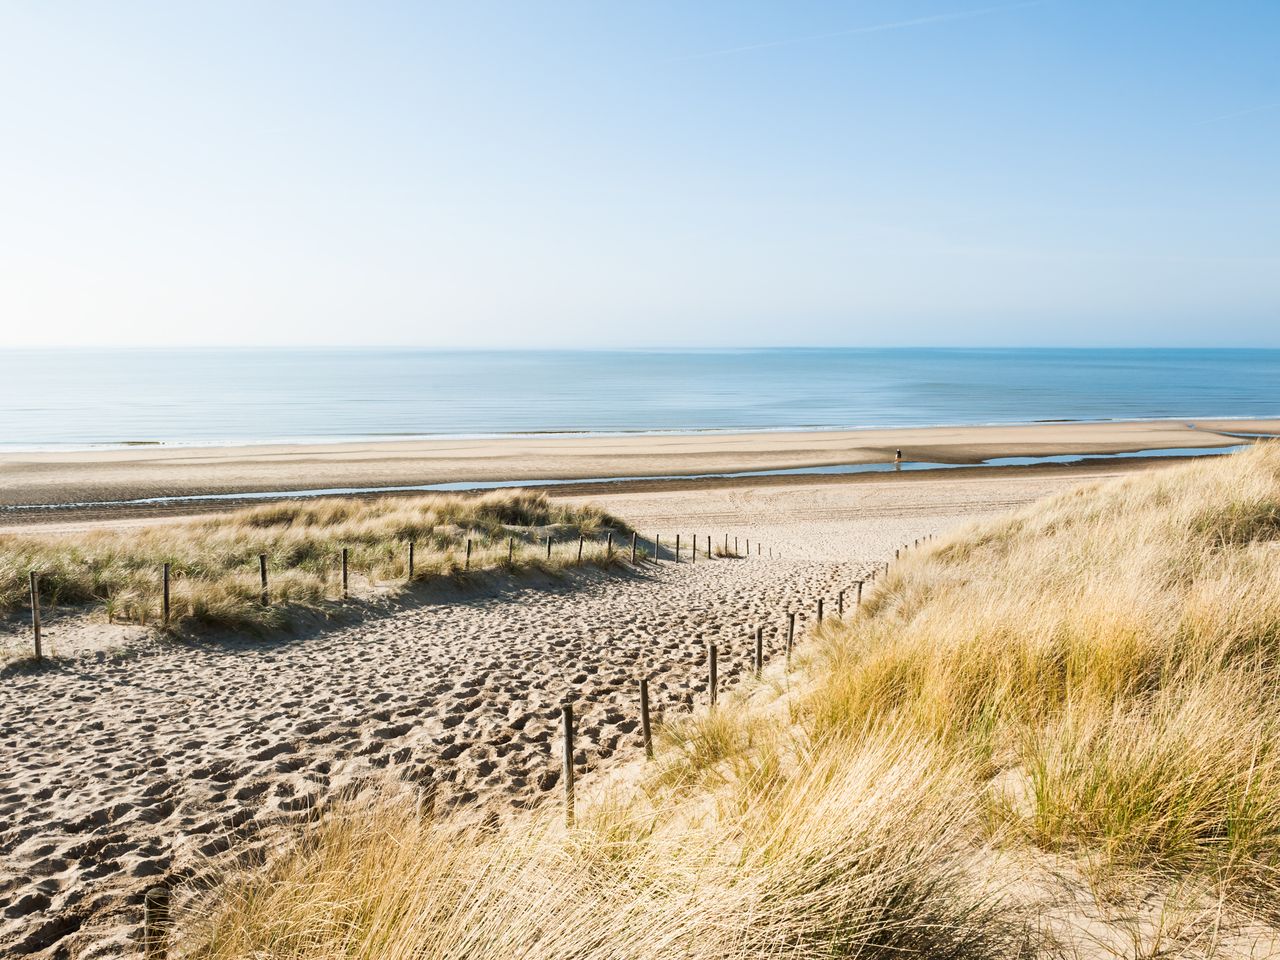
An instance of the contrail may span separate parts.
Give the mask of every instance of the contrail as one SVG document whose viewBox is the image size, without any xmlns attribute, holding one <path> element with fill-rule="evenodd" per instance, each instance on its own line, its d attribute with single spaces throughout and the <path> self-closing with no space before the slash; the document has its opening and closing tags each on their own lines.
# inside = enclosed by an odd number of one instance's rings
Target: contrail
<svg viewBox="0 0 1280 960">
<path fill-rule="evenodd" d="M 1275 102 L 1235 111 L 1224 114 L 1200 121 L 1195 124 L 1197 126 L 1215 123 L 1249 115 L 1264 112 L 1280 109 L 1280 102 Z"/>
<path fill-rule="evenodd" d="M 1026 0 L 1022 2 L 933 15 L 854 28 L 839 31 L 734 47 L 674 58 L 671 62 L 680 62 L 717 57 L 831 38 L 875 33 L 929 24 L 970 19 L 1005 11 L 1040 5 L 1047 0 Z"/>
</svg>

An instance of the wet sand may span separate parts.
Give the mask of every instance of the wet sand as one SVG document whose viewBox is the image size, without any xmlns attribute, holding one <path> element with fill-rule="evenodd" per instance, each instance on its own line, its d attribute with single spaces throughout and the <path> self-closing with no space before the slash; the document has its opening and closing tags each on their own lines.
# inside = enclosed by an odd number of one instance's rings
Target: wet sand
<svg viewBox="0 0 1280 960">
<path fill-rule="evenodd" d="M 1251 421 L 1063 423 L 881 430 L 672 435 L 513 437 L 494 439 L 445 439 L 316 445 L 216 447 L 143 447 L 83 452 L 0 453 L 0 506 L 347 487 L 400 486 L 464 481 L 597 478 L 702 474 L 891 461 L 900 447 L 906 460 L 976 464 L 993 457 L 1128 452 L 1157 448 L 1214 447 L 1235 442 L 1223 432 L 1280 433 L 1280 421 Z"/>
<path fill-rule="evenodd" d="M 636 678 L 648 673 L 656 711 L 669 716 L 705 699 L 704 644 L 719 644 L 722 676 L 731 684 L 750 668 L 753 627 L 763 625 L 770 658 L 782 650 L 787 611 L 797 611 L 803 636 L 820 596 L 834 613 L 836 597 L 906 542 L 1021 505 L 1098 475 L 1096 470 L 1035 475 L 883 477 L 873 482 L 764 484 L 690 490 L 659 488 L 587 497 L 670 543 L 676 535 L 753 540 L 751 559 L 663 563 L 611 574 L 587 573 L 567 582 L 486 582 L 473 589 L 439 588 L 394 601 L 372 600 L 358 617 L 274 639 L 228 636 L 183 644 L 158 641 L 149 632 L 63 614 L 48 618 L 48 645 L 60 658 L 42 669 L 8 668 L 0 718 L 0 954 L 102 957 L 129 955 L 138 927 L 142 892 L 156 882 L 190 880 L 252 859 L 342 795 L 383 778 L 462 818 L 510 817 L 539 802 L 559 802 L 558 707 L 568 697 L 578 705 L 579 768 L 585 784 L 640 751 Z M 7 648 L 28 642 L 20 626 L 3 641 Z M 114 631 L 96 644 L 81 647 L 86 635 Z"/>
</svg>

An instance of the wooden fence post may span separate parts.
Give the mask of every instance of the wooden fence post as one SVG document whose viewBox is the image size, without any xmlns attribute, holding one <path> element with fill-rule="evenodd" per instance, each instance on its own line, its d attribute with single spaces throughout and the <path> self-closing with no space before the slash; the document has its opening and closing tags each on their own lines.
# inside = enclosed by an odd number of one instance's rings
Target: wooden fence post
<svg viewBox="0 0 1280 960">
<path fill-rule="evenodd" d="M 678 564 L 680 561 L 680 555 L 681 543 L 680 534 L 677 532 L 675 543 L 675 558 L 674 562 Z"/>
<path fill-rule="evenodd" d="M 745 541 L 745 552 L 748 558 L 751 554 L 750 547 L 750 541 L 748 537 Z"/>
<path fill-rule="evenodd" d="M 613 532 L 609 530 L 607 537 L 607 549 L 606 554 L 607 558 L 612 556 L 613 548 Z"/>
<path fill-rule="evenodd" d="M 31 571 L 29 577 L 30 596 L 34 642 L 34 659 L 38 661 L 42 660 L 42 637 L 40 613 L 40 605 L 38 575 L 35 571 Z"/>
<path fill-rule="evenodd" d="M 263 606 L 269 605 L 269 593 L 267 563 L 267 556 L 264 554 L 259 554 L 259 560 L 261 591 L 260 601 Z"/>
<path fill-rule="evenodd" d="M 162 620 L 165 625 L 169 624 L 170 616 L 170 563 L 166 561 L 163 565 L 162 580 Z"/>
<path fill-rule="evenodd" d="M 148 889 L 144 895 L 143 952 L 145 960 L 162 960 L 166 953 L 170 920 L 170 892 L 165 886 L 156 886 Z"/>
<path fill-rule="evenodd" d="M 553 536 L 548 534 L 546 542 L 546 559 L 550 561 L 552 553 Z"/>
<path fill-rule="evenodd" d="M 824 617 L 823 611 L 824 605 L 824 599 L 820 597 L 817 602 L 817 625 L 821 625 Z"/>
<path fill-rule="evenodd" d="M 711 535 L 707 535 L 707 544 L 706 555 L 707 559 L 713 559 L 712 550 L 712 540 Z"/>
<path fill-rule="evenodd" d="M 583 556 L 584 538 L 580 533 L 577 555 L 577 563 L 581 565 Z"/>
<path fill-rule="evenodd" d="M 634 565 L 636 562 L 636 541 L 637 535 L 634 530 L 631 536 L 631 558 L 630 562 Z"/>
<path fill-rule="evenodd" d="M 514 546 L 514 536 L 509 536 L 508 565 L 513 564 Z"/>
<path fill-rule="evenodd" d="M 466 541 L 464 567 L 464 569 L 469 569 L 470 565 L 472 550 L 472 539 L 468 538 Z"/>
<path fill-rule="evenodd" d="M 660 534 L 655 534 L 655 541 L 654 562 L 656 563 L 660 561 Z"/>
<path fill-rule="evenodd" d="M 844 612 L 844 599 L 845 589 L 841 588 L 838 593 L 838 616 L 843 616 Z"/>
<path fill-rule="evenodd" d="M 407 579 L 412 580 L 414 575 L 415 561 L 415 543 L 411 540 L 408 544 L 408 574 Z"/>
<path fill-rule="evenodd" d="M 761 676 L 763 665 L 763 627 L 757 626 L 755 632 L 755 675 L 758 680 Z"/>
<path fill-rule="evenodd" d="M 563 770 L 565 794 L 565 807 L 566 823 L 568 827 L 573 828 L 575 819 L 574 740 L 573 707 L 570 702 L 562 705 L 562 717 L 564 744 L 564 766 Z"/>
<path fill-rule="evenodd" d="M 786 658 L 789 667 L 794 641 L 796 616 L 795 612 L 788 612 L 788 624 L 786 648 Z"/>
<path fill-rule="evenodd" d="M 341 570 L 342 592 L 343 597 L 346 598 L 349 594 L 349 583 L 348 548 L 343 547 L 341 551 Z"/>
<path fill-rule="evenodd" d="M 648 677 L 641 677 L 640 682 L 641 719 L 642 733 L 646 760 L 652 760 L 654 756 L 652 743 L 650 717 Z"/>
<path fill-rule="evenodd" d="M 718 675 L 717 654 L 717 646 L 713 643 L 708 646 L 709 701 L 712 708 L 716 706 L 717 696 Z"/>
<path fill-rule="evenodd" d="M 860 608 L 862 601 L 863 586 L 864 580 L 858 580 L 856 586 L 856 605 Z"/>
</svg>

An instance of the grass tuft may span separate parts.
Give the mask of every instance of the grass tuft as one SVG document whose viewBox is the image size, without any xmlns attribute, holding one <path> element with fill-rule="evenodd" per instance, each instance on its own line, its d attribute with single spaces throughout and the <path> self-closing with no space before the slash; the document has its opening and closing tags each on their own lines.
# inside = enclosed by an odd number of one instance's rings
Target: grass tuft
<svg viewBox="0 0 1280 960">
<path fill-rule="evenodd" d="M 483 570 L 555 572 L 577 564 L 577 537 L 589 538 L 583 562 L 607 566 L 617 561 L 617 553 L 607 554 L 603 535 L 629 527 L 595 507 L 555 504 L 543 493 L 497 492 L 479 496 L 436 496 L 407 499 L 291 501 L 244 509 L 203 520 L 150 526 L 134 531 L 103 530 L 69 536 L 0 535 L 0 614 L 27 605 L 28 571 L 38 571 L 43 605 L 101 607 L 111 621 L 158 624 L 162 616 L 161 570 L 166 561 L 171 567 L 171 626 L 200 625 L 266 630 L 281 627 L 302 612 L 322 612 L 341 595 L 340 556 L 346 547 L 353 587 L 364 591 L 404 585 L 408 578 L 408 543 L 415 543 L 414 582 L 459 578 Z M 268 556 L 270 605 L 262 605 L 258 557 Z M 562 542 L 546 560 L 546 537 Z M 472 540 L 471 563 L 466 567 L 466 541 Z M 510 539 L 516 546 L 508 560 Z"/>
</svg>

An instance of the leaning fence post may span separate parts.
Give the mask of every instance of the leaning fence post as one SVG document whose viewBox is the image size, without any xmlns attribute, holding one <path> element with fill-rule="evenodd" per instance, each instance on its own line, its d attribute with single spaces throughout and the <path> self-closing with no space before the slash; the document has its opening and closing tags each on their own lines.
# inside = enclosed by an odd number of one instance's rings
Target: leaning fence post
<svg viewBox="0 0 1280 960">
<path fill-rule="evenodd" d="M 862 602 L 863 580 L 858 580 L 856 586 L 856 604 L 859 608 Z"/>
<path fill-rule="evenodd" d="M 786 648 L 786 656 L 788 667 L 790 663 L 794 640 L 796 616 L 795 612 L 788 612 L 788 624 Z"/>
<path fill-rule="evenodd" d="M 763 664 L 763 627 L 757 626 L 755 632 L 755 675 L 758 680 L 761 676 Z"/>
<path fill-rule="evenodd" d="M 611 558 L 613 550 L 613 531 L 609 530 L 607 537 L 607 543 L 606 554 L 607 558 Z"/>
<path fill-rule="evenodd" d="M 144 895 L 143 950 L 145 960 L 161 960 L 166 952 L 170 919 L 170 892 L 165 886 L 156 886 L 148 889 Z"/>
<path fill-rule="evenodd" d="M 660 534 L 655 534 L 655 539 L 654 562 L 656 563 L 660 561 Z"/>
<path fill-rule="evenodd" d="M 162 580 L 162 621 L 166 626 L 170 619 L 170 563 L 166 561 L 163 565 Z"/>
<path fill-rule="evenodd" d="M 259 554 L 259 560 L 261 591 L 260 601 L 263 606 L 269 605 L 269 591 L 268 582 L 267 559 L 266 554 Z"/>
<path fill-rule="evenodd" d="M 551 559 L 553 539 L 552 535 L 548 535 L 546 541 L 546 559 L 549 560 Z"/>
<path fill-rule="evenodd" d="M 631 536 L 631 562 L 634 566 L 636 562 L 636 541 L 637 535 L 634 530 Z"/>
<path fill-rule="evenodd" d="M 582 562 L 584 543 L 584 537 L 580 533 L 577 555 L 577 562 L 580 566 Z"/>
<path fill-rule="evenodd" d="M 35 571 L 31 571 L 29 577 L 33 632 L 34 640 L 34 657 L 37 661 L 42 660 L 42 642 L 38 575 Z"/>
<path fill-rule="evenodd" d="M 713 643 L 708 646 L 708 666 L 709 688 L 709 696 L 710 706 L 714 708 L 716 704 L 717 698 L 718 675 L 717 670 L 717 646 Z"/>
<path fill-rule="evenodd" d="M 650 717 L 649 693 L 647 677 L 641 677 L 639 682 L 640 690 L 642 735 L 646 759 L 651 761 L 654 755 L 652 743 Z"/>
<path fill-rule="evenodd" d="M 575 815 L 574 750 L 573 707 L 571 703 L 564 703 L 562 707 L 562 715 L 564 746 L 564 772 L 566 825 L 570 827 L 574 826 Z"/>
</svg>

